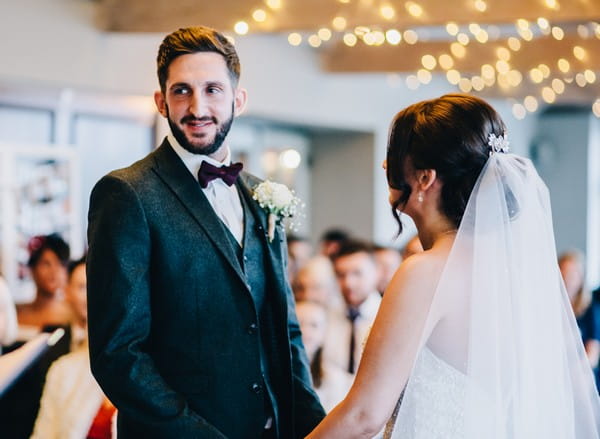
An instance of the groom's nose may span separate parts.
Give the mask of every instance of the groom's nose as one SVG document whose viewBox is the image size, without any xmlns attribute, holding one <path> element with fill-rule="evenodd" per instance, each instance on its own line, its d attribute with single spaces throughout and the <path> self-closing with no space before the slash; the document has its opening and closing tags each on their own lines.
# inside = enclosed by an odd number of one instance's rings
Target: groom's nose
<svg viewBox="0 0 600 439">
<path fill-rule="evenodd" d="M 209 107 L 207 99 L 199 92 L 195 92 L 190 99 L 189 104 L 189 111 L 194 117 L 199 118 L 207 116 L 210 116 L 209 111 Z"/>
</svg>

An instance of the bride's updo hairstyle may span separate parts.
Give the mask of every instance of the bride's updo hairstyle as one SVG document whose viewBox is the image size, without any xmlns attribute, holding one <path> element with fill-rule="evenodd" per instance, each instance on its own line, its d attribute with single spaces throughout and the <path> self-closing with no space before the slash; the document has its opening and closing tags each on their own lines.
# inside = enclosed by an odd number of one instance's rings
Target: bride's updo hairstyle
<svg viewBox="0 0 600 439">
<path fill-rule="evenodd" d="M 393 203 L 392 211 L 402 233 L 402 225 L 398 211 L 408 200 L 411 194 L 411 189 L 406 180 L 406 173 L 411 173 L 415 170 L 433 169 L 443 184 L 441 194 L 441 210 L 457 228 L 464 213 L 469 197 L 477 179 L 490 154 L 490 147 L 488 141 L 490 134 L 502 137 L 505 133 L 505 126 L 499 115 L 488 103 L 474 96 L 463 94 L 448 94 L 439 98 L 420 102 L 407 107 L 396 115 L 391 125 L 387 153 L 387 178 L 389 186 L 400 191 L 400 198 Z"/>
</svg>

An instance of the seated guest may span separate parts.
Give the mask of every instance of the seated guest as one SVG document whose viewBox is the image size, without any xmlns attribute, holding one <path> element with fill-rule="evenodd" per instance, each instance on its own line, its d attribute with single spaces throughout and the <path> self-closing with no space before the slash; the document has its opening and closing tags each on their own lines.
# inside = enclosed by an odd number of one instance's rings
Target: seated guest
<svg viewBox="0 0 600 439">
<path fill-rule="evenodd" d="M 85 258 L 69 265 L 69 280 L 66 291 L 67 299 L 73 309 L 74 319 L 71 325 L 71 347 L 72 352 L 60 358 L 52 364 L 47 374 L 39 411 L 32 438 L 46 439 L 79 438 L 111 438 L 112 420 L 115 408 L 103 394 L 99 386 L 91 374 L 87 341 L 87 284 Z M 84 337 L 80 340 L 76 337 L 78 333 Z"/>
<path fill-rule="evenodd" d="M 17 332 L 17 322 L 15 306 L 6 283 L 0 275 L 0 355 L 2 352 L 2 346 L 6 346 L 10 344 L 15 340 Z"/>
<path fill-rule="evenodd" d="M 62 342 L 65 346 L 65 352 L 74 351 L 81 345 L 87 342 L 87 287 L 86 264 L 86 255 L 77 260 L 70 262 L 67 269 L 67 284 L 65 290 L 65 299 L 70 311 L 70 321 L 65 325 L 48 325 L 43 328 L 48 332 L 52 331 L 58 327 L 62 327 L 65 331 Z"/>
<path fill-rule="evenodd" d="M 311 258 L 313 251 L 312 246 L 307 238 L 291 234 L 287 236 L 288 264 L 287 266 L 288 270 L 288 277 L 291 282 L 297 273 Z"/>
<path fill-rule="evenodd" d="M 340 248 L 333 260 L 334 268 L 345 305 L 343 310 L 332 310 L 329 323 L 327 338 L 324 350 L 325 358 L 353 374 L 355 373 L 363 351 L 364 344 L 381 302 L 381 296 L 377 290 L 377 269 L 370 245 L 359 241 L 347 241 Z"/>
<path fill-rule="evenodd" d="M 592 292 L 592 303 L 590 308 L 593 308 L 589 312 L 593 314 L 595 323 L 596 322 L 597 326 L 600 322 L 600 286 Z M 599 393 L 600 393 L 600 363 L 599 366 L 594 370 L 595 374 L 596 385 Z M 599 327 L 598 333 L 600 333 L 600 329 Z"/>
<path fill-rule="evenodd" d="M 104 395 L 91 373 L 87 342 L 74 351 L 62 357 L 53 363 L 48 372 L 41 400 L 40 407 L 31 439 L 102 439 L 115 437 L 113 423 L 115 408 Z"/>
<path fill-rule="evenodd" d="M 314 387 L 323 407 L 328 412 L 344 398 L 352 384 L 353 376 L 341 368 L 325 360 L 322 351 L 327 329 L 327 310 L 322 303 L 304 300 L 296 303 L 296 311 L 302 334 L 303 343 L 309 360 L 311 373 Z"/>
<path fill-rule="evenodd" d="M 72 320 L 63 326 L 46 326 L 44 330 L 52 331 L 58 327 L 64 327 L 65 335 L 22 375 L 15 384 L 5 393 L 0 401 L 0 425 L 2 425 L 2 438 L 26 438 L 31 434 L 38 411 L 43 388 L 47 372 L 54 361 L 85 343 L 87 320 L 85 274 L 85 259 L 83 258 L 70 264 L 68 270 L 68 281 L 65 289 L 66 299 L 65 304 L 73 311 L 68 313 Z"/>
<path fill-rule="evenodd" d="M 559 257 L 558 262 L 560 270 L 580 331 L 588 359 L 592 369 L 597 369 L 600 357 L 600 324 L 597 320 L 600 316 L 596 316 L 592 304 L 592 296 L 590 291 L 585 284 L 584 255 L 576 249 L 562 253 Z"/>
<path fill-rule="evenodd" d="M 309 260 L 298 272 L 292 284 L 294 295 L 296 301 L 310 301 L 322 303 L 328 308 L 340 305 L 342 301 L 339 289 L 331 261 L 327 258 L 323 256 L 318 256 Z"/>
<path fill-rule="evenodd" d="M 37 236 L 31 239 L 29 245 L 30 255 L 28 263 L 36 289 L 35 300 L 31 303 L 17 306 L 17 314 L 19 325 L 40 328 L 46 325 L 63 325 L 69 321 L 71 312 L 69 306 L 64 299 L 64 292 L 67 276 L 67 266 L 70 250 L 68 245 L 57 233 L 45 236 Z"/>
<path fill-rule="evenodd" d="M 378 269 L 378 282 L 377 289 L 382 296 L 385 289 L 391 280 L 394 274 L 402 262 L 402 257 L 399 251 L 392 247 L 385 247 L 377 246 L 374 251 L 374 256 Z"/>
</svg>

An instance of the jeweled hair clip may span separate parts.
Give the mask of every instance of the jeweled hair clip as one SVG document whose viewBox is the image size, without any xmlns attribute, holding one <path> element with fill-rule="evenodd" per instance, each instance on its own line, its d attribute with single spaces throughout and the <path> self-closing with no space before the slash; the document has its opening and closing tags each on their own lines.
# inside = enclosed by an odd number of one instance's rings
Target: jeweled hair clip
<svg viewBox="0 0 600 439">
<path fill-rule="evenodd" d="M 506 154 L 509 150 L 509 141 L 505 132 L 504 135 L 496 136 L 495 134 L 491 133 L 488 138 L 488 144 L 491 148 L 490 154 L 501 152 Z"/>
</svg>

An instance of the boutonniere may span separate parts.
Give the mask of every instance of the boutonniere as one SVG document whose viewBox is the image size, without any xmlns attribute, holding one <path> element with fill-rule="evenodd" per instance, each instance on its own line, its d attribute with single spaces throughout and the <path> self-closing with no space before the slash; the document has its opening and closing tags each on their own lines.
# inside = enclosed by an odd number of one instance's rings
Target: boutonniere
<svg viewBox="0 0 600 439">
<path fill-rule="evenodd" d="M 287 217 L 291 217 L 295 215 L 300 204 L 300 199 L 294 195 L 294 192 L 284 185 L 267 180 L 255 186 L 252 196 L 258 203 L 268 214 L 268 235 L 270 243 L 273 240 L 276 223 Z"/>
</svg>

